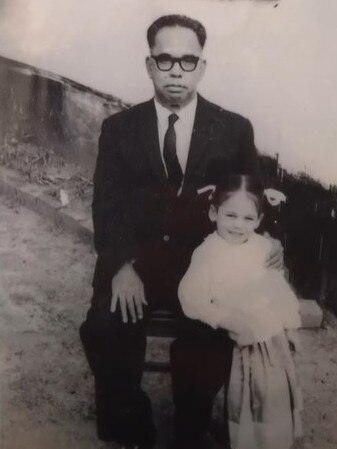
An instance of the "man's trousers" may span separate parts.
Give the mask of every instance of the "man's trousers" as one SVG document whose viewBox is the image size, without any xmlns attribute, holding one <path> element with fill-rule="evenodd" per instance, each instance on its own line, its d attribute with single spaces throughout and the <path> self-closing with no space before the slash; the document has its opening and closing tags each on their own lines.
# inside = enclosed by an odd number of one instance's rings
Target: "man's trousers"
<svg viewBox="0 0 337 449">
<path fill-rule="evenodd" d="M 98 436 L 103 440 L 142 443 L 144 447 L 150 447 L 154 438 L 154 430 L 152 419 L 151 403 L 140 387 L 144 368 L 146 345 L 146 326 L 152 311 L 159 308 L 164 308 L 175 312 L 179 325 L 178 336 L 171 346 L 170 355 L 173 395 L 175 410 L 174 418 L 176 446 L 197 449 L 200 445 L 210 421 L 214 397 L 223 384 L 227 385 L 229 381 L 232 353 L 232 343 L 225 330 L 216 330 L 196 320 L 190 320 L 183 316 L 177 296 L 178 284 L 189 264 L 189 257 L 182 256 L 181 247 L 165 249 L 161 246 L 152 249 L 152 253 L 135 267 L 144 284 L 146 298 L 149 305 L 144 307 L 144 318 L 133 324 L 129 318 L 128 323 L 122 323 L 120 307 L 111 314 L 111 282 L 107 285 L 97 282 L 98 277 L 95 273 L 94 294 L 85 322 L 81 325 L 80 334 L 88 361 L 95 378 L 97 425 Z"/>
<path fill-rule="evenodd" d="M 149 399 L 140 387 L 144 365 L 146 346 L 146 328 L 147 316 L 136 323 L 123 323 L 118 312 L 104 312 L 91 307 L 80 329 L 81 338 L 89 364 L 95 376 L 95 387 L 97 422 L 97 431 L 100 439 L 142 444 L 146 447 L 151 447 L 154 437 L 151 406 Z M 202 447 L 202 440 L 210 422 L 214 397 L 221 387 L 228 384 L 231 364 L 232 344 L 225 331 L 216 331 L 200 322 L 180 318 L 180 334 L 170 347 L 170 355 L 173 395 L 175 410 L 174 418 L 176 447 L 193 448 Z"/>
</svg>

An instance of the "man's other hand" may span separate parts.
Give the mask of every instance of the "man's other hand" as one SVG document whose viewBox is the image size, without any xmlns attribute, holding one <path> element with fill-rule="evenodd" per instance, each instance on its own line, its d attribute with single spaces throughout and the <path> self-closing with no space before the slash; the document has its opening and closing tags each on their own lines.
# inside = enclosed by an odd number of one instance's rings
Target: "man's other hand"
<svg viewBox="0 0 337 449">
<path fill-rule="evenodd" d="M 280 241 L 272 238 L 267 232 L 263 235 L 269 239 L 270 239 L 272 246 L 269 252 L 265 261 L 265 267 L 268 269 L 283 270 L 284 268 L 284 251 L 282 245 Z"/>
<path fill-rule="evenodd" d="M 143 305 L 148 305 L 145 298 L 144 287 L 143 283 L 133 267 L 131 263 L 125 263 L 113 278 L 112 283 L 112 294 L 113 292 L 111 307 L 111 312 L 115 312 L 119 300 L 121 311 L 123 323 L 128 323 L 128 313 L 133 323 L 134 323 L 143 318 Z"/>
</svg>

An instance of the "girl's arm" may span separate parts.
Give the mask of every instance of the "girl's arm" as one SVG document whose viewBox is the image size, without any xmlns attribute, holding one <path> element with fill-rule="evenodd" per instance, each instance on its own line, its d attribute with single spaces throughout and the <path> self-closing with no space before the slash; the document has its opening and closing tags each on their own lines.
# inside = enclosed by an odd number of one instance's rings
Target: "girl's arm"
<svg viewBox="0 0 337 449">
<path fill-rule="evenodd" d="M 212 295 L 210 273 L 210 259 L 205 248 L 201 246 L 194 251 L 190 265 L 187 271 L 181 281 L 178 290 L 178 295 L 184 314 L 191 319 L 198 319 L 216 329 L 219 325 L 219 310 Z"/>
<path fill-rule="evenodd" d="M 229 333 L 229 335 L 239 346 L 243 346 L 250 345 L 257 342 L 255 329 L 259 327 L 259 323 L 253 315 L 246 313 L 242 311 L 233 310 L 226 315 L 222 315 L 219 320 L 219 327 L 226 329 Z"/>
<path fill-rule="evenodd" d="M 212 297 L 207 270 L 207 266 L 200 265 L 194 260 L 181 282 L 179 288 L 178 293 L 184 314 L 192 319 L 197 319 L 209 325 L 215 329 L 220 328 L 228 331 L 231 338 L 241 346 L 253 344 L 256 340 L 252 323 L 255 319 L 249 314 L 227 306 L 225 311 L 223 305 L 219 308 L 217 298 Z"/>
</svg>

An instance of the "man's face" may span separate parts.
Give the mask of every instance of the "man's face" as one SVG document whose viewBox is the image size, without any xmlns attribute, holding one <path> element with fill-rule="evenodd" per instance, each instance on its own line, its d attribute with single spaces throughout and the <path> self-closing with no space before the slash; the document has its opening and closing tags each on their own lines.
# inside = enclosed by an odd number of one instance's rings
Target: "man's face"
<svg viewBox="0 0 337 449">
<path fill-rule="evenodd" d="M 180 107 L 189 103 L 196 96 L 197 86 L 203 75 L 205 70 L 205 61 L 199 59 L 194 71 L 184 71 L 177 61 L 170 70 L 162 71 L 158 68 L 156 62 L 152 57 L 148 57 L 146 61 L 148 73 L 153 82 L 156 96 L 159 101 L 164 105 L 171 107 Z M 165 57 L 166 56 L 175 58 L 190 57 L 194 57 L 201 58 L 202 50 L 196 34 L 190 29 L 176 26 L 174 27 L 165 27 L 159 30 L 155 39 L 155 44 L 151 51 L 151 56 L 158 57 Z"/>
</svg>

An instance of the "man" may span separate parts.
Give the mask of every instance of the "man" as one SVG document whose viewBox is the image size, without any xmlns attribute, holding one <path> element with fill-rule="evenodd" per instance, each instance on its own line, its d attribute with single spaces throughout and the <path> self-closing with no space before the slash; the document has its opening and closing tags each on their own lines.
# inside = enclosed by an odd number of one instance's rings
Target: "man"
<svg viewBox="0 0 337 449">
<path fill-rule="evenodd" d="M 188 266 L 192 251 L 211 230 L 208 214 L 209 186 L 218 183 L 227 172 L 252 173 L 257 172 L 257 154 L 254 144 L 252 127 L 249 121 L 210 103 L 197 94 L 197 87 L 204 74 L 206 66 L 202 53 L 206 38 L 206 32 L 202 24 L 185 16 L 172 15 L 159 18 L 149 27 L 147 36 L 151 55 L 146 58 L 146 67 L 154 86 L 154 99 L 112 116 L 104 121 L 99 142 L 99 151 L 94 179 L 93 217 L 95 233 L 95 245 L 98 256 L 93 283 L 94 293 L 91 307 L 81 329 L 81 336 L 89 363 L 95 376 L 98 437 L 102 439 L 134 444 L 144 448 L 153 447 L 155 436 L 149 400 L 140 387 L 145 355 L 146 340 L 145 327 L 149 311 L 159 307 L 168 307 L 180 314 L 177 296 L 177 286 Z M 228 381 L 232 346 L 225 332 L 217 333 L 201 323 L 185 322 L 181 338 L 172 346 L 171 357 L 175 410 L 175 434 L 177 447 L 202 447 L 203 439 L 210 417 L 212 401 L 219 388 Z M 267 264 L 274 267 L 283 262 L 277 246 Z M 221 349 L 221 357 L 211 351 L 209 341 L 214 348 L 214 338 Z M 206 393 L 198 398 L 198 389 L 203 383 Z M 201 358 L 206 361 L 207 371 L 199 366 Z"/>
</svg>

